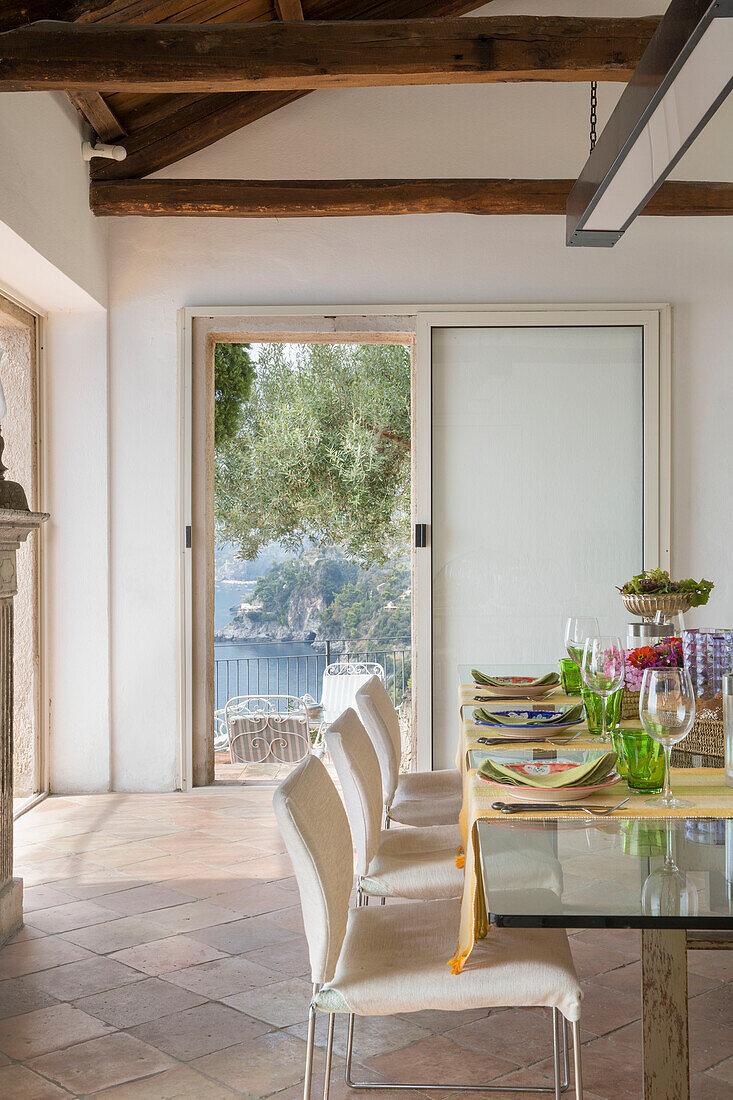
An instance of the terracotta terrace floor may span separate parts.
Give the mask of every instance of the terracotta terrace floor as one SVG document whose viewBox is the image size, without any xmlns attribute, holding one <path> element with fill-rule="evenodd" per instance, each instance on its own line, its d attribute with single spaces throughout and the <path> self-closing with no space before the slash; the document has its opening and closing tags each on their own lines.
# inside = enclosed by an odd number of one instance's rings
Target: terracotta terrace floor
<svg viewBox="0 0 733 1100">
<path fill-rule="evenodd" d="M 271 788 L 217 786 L 188 794 L 95 796 L 47 799 L 16 823 L 17 871 L 25 877 L 27 925 L 0 953 L 0 1097 L 4 1100 L 102 1096 L 125 1100 L 207 1100 L 234 1096 L 296 1098 L 300 1095 L 309 986 L 307 954 L 296 889 L 270 809 Z M 521 1097 L 510 1086 L 549 1078 L 550 1020 L 538 1012 L 506 1010 L 500 1012 L 434 1013 L 358 1022 L 356 1052 L 365 1073 L 506 1084 L 509 1091 L 498 1096 Z M 636 933 L 587 931 L 572 936 L 574 958 L 584 982 L 584 1069 L 587 1100 L 641 1100 L 639 941 Z M 697 951 L 689 954 L 693 1100 L 733 1099 L 733 953 Z M 426 1094 L 379 1092 L 366 1095 L 414 1100 Z M 337 1052 L 343 1054 L 345 1019 L 338 1019 Z M 333 1100 L 352 1095 L 334 1078 Z M 449 1100 L 460 1095 L 449 1090 L 428 1094 Z"/>
</svg>

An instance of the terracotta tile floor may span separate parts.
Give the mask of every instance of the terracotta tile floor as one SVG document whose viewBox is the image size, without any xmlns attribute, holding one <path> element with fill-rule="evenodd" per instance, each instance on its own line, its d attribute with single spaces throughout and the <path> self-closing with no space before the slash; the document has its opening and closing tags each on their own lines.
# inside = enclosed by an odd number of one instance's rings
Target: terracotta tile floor
<svg viewBox="0 0 733 1100">
<path fill-rule="evenodd" d="M 304 1053 L 304 1025 L 309 997 L 308 962 L 296 889 L 271 811 L 272 787 L 223 785 L 188 794 L 95 796 L 48 799 L 20 819 L 16 827 L 16 867 L 25 880 L 27 925 L 0 953 L 0 1098 L 8 1100 L 101 1096 L 124 1100 L 208 1100 L 236 1096 L 299 1099 Z M 540 1013 L 508 1009 L 501 1012 L 421 1013 L 392 1020 L 361 1020 L 357 1031 L 358 1074 L 382 1080 L 394 1072 L 413 1080 L 431 1072 L 436 1079 L 504 1082 L 509 1099 L 523 1096 L 510 1087 L 550 1079 L 550 1021 Z M 639 939 L 636 933 L 585 931 L 572 936 L 575 959 L 585 987 L 583 1030 L 586 1100 L 641 1100 Z M 733 953 L 696 951 L 689 954 L 693 1100 L 733 1100 Z M 401 1092 L 402 1100 L 423 1100 L 428 1095 L 459 1100 L 449 1085 L 439 1093 Z M 345 1019 L 338 1019 L 335 1064 L 343 1065 Z M 334 1074 L 332 1100 L 354 1096 Z M 369 1094 L 377 1100 L 398 1095 L 381 1091 Z M 322 1045 L 325 1019 L 319 1019 L 318 1040 Z"/>
</svg>

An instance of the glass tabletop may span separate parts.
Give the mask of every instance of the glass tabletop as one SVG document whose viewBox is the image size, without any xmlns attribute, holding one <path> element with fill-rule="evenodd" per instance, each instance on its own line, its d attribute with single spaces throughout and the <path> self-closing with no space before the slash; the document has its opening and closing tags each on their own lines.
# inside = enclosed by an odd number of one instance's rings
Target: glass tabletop
<svg viewBox="0 0 733 1100">
<path fill-rule="evenodd" d="M 482 820 L 477 823 L 479 852 L 486 906 L 490 919 L 499 925 L 531 927 L 596 927 L 733 929 L 733 820 L 716 818 L 636 819 L 620 817 L 591 821 L 578 811 L 578 820 L 551 820 L 539 817 L 528 820 Z"/>
</svg>

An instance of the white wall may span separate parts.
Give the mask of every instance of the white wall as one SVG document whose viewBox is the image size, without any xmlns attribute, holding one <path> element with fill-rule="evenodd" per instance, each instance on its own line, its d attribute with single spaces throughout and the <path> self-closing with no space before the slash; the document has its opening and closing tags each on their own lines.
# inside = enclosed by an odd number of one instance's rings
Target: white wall
<svg viewBox="0 0 733 1100">
<path fill-rule="evenodd" d="M 567 250 L 563 218 L 428 216 L 290 220 L 120 219 L 111 224 L 110 282 L 112 381 L 113 696 L 115 783 L 130 789 L 172 786 L 176 737 L 176 537 L 174 499 L 177 453 L 176 310 L 183 305 L 268 305 L 378 303 L 670 302 L 675 307 L 673 568 L 678 574 L 704 574 L 718 582 L 708 618 L 733 622 L 733 583 L 728 566 L 733 522 L 727 503 L 733 493 L 727 411 L 733 404 L 733 315 L 729 307 L 733 267 L 733 219 L 640 219 L 615 250 Z M 536 85 L 345 90 L 314 94 L 187 159 L 160 175 L 268 178 L 445 175 L 575 177 L 587 155 L 588 86 Z M 733 179 L 729 107 L 679 167 L 679 177 Z M 602 86 L 601 119 L 608 114 L 620 89 Z M 520 10 L 507 1 L 500 10 Z"/>
<path fill-rule="evenodd" d="M 47 296 L 54 294 L 53 308 L 75 308 L 73 286 L 85 292 L 98 303 L 107 303 L 106 225 L 91 214 L 88 199 L 88 169 L 81 157 L 82 130 L 80 117 L 63 93 L 3 93 L 0 97 L 0 278 L 6 278 L 2 269 L 12 258 L 12 280 L 17 293 L 46 310 L 51 307 Z M 33 267 L 33 252 L 46 261 Z M 42 284 L 38 272 L 44 271 Z"/>
<path fill-rule="evenodd" d="M 88 211 L 88 171 L 81 158 L 82 122 L 64 96 L 44 93 L 5 93 L 0 96 L 0 286 L 43 316 L 40 397 L 44 423 L 42 434 L 43 470 L 40 507 L 52 515 L 42 532 L 45 609 L 43 637 L 45 676 L 41 713 L 49 728 L 50 788 L 56 792 L 108 790 L 110 782 L 107 329 L 107 227 Z"/>
<path fill-rule="evenodd" d="M 44 508 L 52 515 L 44 532 L 45 648 L 46 688 L 50 742 L 50 786 L 55 793 L 104 791 L 110 788 L 108 471 L 107 390 L 107 319 L 105 311 L 51 313 L 45 325 L 46 370 L 44 392 L 46 411 Z"/>
</svg>

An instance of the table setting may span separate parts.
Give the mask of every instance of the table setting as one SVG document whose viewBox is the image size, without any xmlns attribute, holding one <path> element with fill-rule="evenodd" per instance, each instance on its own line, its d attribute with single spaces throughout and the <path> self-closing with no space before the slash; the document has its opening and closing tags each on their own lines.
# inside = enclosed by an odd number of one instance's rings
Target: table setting
<svg viewBox="0 0 733 1100">
<path fill-rule="evenodd" d="M 460 975 L 477 940 L 491 935 L 491 926 L 641 927 L 644 957 L 651 961 L 644 971 L 644 1046 L 647 1062 L 660 1058 L 659 1034 L 668 1035 L 669 1025 L 659 1006 L 683 1005 L 687 992 L 682 977 L 660 988 L 659 965 L 669 965 L 676 976 L 683 974 L 687 930 L 733 930 L 733 631 L 686 630 L 683 612 L 707 602 L 712 582 L 670 582 L 669 575 L 656 571 L 634 578 L 620 589 L 624 605 L 645 618 L 630 626 L 627 639 L 602 632 L 596 616 L 569 616 L 564 635 L 565 654 L 557 666 L 460 666 L 458 698 L 459 736 L 457 763 L 463 777 L 464 792 L 460 823 L 463 847 L 457 861 L 465 868 L 458 945 L 449 966 Z M 516 879 L 492 875 L 494 852 L 517 843 Z M 535 843 L 541 846 L 533 855 L 545 869 L 541 889 L 519 879 Z M 677 1043 L 679 1081 L 686 1079 L 688 1050 Z M 584 854 L 589 849 L 597 852 L 598 871 Z"/>
</svg>

